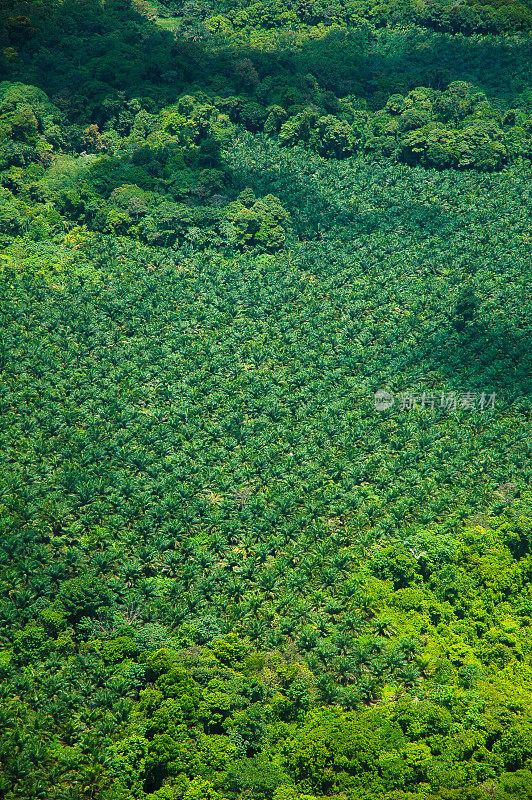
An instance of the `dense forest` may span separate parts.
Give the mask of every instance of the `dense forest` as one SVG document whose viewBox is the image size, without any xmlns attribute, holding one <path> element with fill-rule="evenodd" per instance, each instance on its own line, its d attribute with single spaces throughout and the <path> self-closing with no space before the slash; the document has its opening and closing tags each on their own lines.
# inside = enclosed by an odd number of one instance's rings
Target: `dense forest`
<svg viewBox="0 0 532 800">
<path fill-rule="evenodd" d="M 0 10 L 0 800 L 525 800 L 532 798 L 532 295 L 532 1 L 521 0 L 3 0 Z"/>
</svg>

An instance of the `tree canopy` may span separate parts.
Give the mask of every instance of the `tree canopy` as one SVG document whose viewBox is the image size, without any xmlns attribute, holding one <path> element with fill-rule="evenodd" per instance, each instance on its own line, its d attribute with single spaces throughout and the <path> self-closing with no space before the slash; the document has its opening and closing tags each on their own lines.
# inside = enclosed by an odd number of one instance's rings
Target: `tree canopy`
<svg viewBox="0 0 532 800">
<path fill-rule="evenodd" d="M 291 2 L 75 0 L 8 0 L 0 15 L 0 800 L 504 800 L 532 798 L 532 576 L 530 208 L 532 121 L 529 0 L 501 2 Z"/>
</svg>

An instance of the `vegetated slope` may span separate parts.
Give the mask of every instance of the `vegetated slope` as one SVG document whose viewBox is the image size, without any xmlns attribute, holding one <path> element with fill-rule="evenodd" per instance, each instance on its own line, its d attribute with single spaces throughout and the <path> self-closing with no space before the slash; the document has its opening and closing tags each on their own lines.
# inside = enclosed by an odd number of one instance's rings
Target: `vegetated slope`
<svg viewBox="0 0 532 800">
<path fill-rule="evenodd" d="M 191 88 L 226 96 L 235 94 L 264 106 L 276 103 L 288 107 L 307 102 L 309 76 L 337 97 L 353 94 L 366 98 L 375 109 L 381 107 L 389 95 L 424 85 L 440 90 L 453 80 L 469 81 L 506 105 L 530 103 L 530 9 L 527 23 L 520 25 L 517 16 L 500 25 L 471 24 L 470 29 L 443 25 L 424 27 L 421 17 L 426 10 L 438 13 L 438 4 L 407 4 L 395 15 L 384 5 L 357 11 L 316 5 L 255 3 L 239 8 L 208 3 L 162 4 L 154 5 L 115 0 L 102 4 L 88 0 L 64 2 L 20 2 L 10 0 L 0 8 L 0 76 L 39 86 L 64 110 L 84 121 L 90 113 L 96 122 L 109 114 L 111 102 L 121 96 L 142 98 L 159 108 Z M 505 14 L 512 4 L 499 3 L 483 6 L 484 14 Z M 450 6 L 451 15 L 469 14 L 472 6 L 467 3 Z"/>
<path fill-rule="evenodd" d="M 532 797 L 532 641 L 530 473 L 531 305 L 529 294 L 532 127 L 527 5 L 270 5 L 12 4 L 4 9 L 0 95 L 0 617 L 0 799 L 153 800 L 472 800 Z M 392 408 L 375 408 L 377 390 L 392 394 Z"/>
<path fill-rule="evenodd" d="M 235 184 L 276 192 L 292 219 L 292 243 L 276 254 L 193 252 L 190 245 L 156 248 L 77 230 L 52 242 L 13 244 L 4 261 L 2 441 L 4 575 L 5 797 L 86 795 L 88 783 L 100 797 L 157 796 L 297 796 L 297 792 L 368 797 L 467 797 L 482 783 L 505 798 L 515 785 L 526 797 L 528 748 L 529 667 L 528 620 L 529 523 L 524 506 L 502 511 L 529 481 L 529 307 L 524 287 L 527 172 L 511 170 L 485 178 L 368 161 L 332 162 L 244 134 L 227 153 Z M 494 409 L 375 410 L 372 393 L 382 386 L 396 392 L 498 392 Z M 472 317 L 458 307 L 468 285 L 478 305 Z"/>
</svg>

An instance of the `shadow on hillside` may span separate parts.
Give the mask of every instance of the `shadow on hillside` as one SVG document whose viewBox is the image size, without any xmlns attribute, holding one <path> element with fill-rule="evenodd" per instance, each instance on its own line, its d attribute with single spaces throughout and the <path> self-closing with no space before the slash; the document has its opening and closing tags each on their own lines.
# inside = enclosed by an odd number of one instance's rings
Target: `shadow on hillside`
<svg viewBox="0 0 532 800">
<path fill-rule="evenodd" d="M 532 397 L 532 337 L 530 332 L 520 331 L 509 324 L 500 324 L 492 326 L 483 322 L 476 322 L 469 325 L 467 329 L 457 334 L 453 329 L 440 331 L 426 342 L 426 350 L 421 356 L 428 368 L 438 372 L 444 376 L 452 383 L 455 377 L 457 388 L 464 391 L 496 392 L 498 396 L 504 398 L 505 404 L 519 403 Z"/>
<path fill-rule="evenodd" d="M 149 99 L 159 106 L 173 101 L 190 82 L 204 78 L 212 72 L 213 66 L 201 45 L 192 40 L 178 39 L 171 32 L 163 30 L 151 19 L 138 11 L 131 0 L 109 0 L 103 5 L 96 0 L 68 0 L 63 4 L 48 5 L 46 16 L 41 3 L 20 3 L 16 0 L 11 9 L 0 13 L 1 32 L 0 37 L 0 51 L 7 46 L 13 50 L 3 64 L 3 78 L 38 85 L 72 118 L 87 120 L 105 100 L 109 101 L 119 93 Z M 18 20 L 30 21 L 25 25 Z"/>
<path fill-rule="evenodd" d="M 288 86 L 304 86 L 305 76 L 313 74 L 322 88 L 340 95 L 353 93 L 365 96 L 373 106 L 381 105 L 389 94 L 423 84 L 441 88 L 453 79 L 471 80 L 493 95 L 507 93 L 507 75 L 523 85 L 532 64 L 532 43 L 514 39 L 452 37 L 418 29 L 404 30 L 382 29 L 375 35 L 363 26 L 354 30 L 335 29 L 294 49 L 292 34 L 280 35 L 264 49 L 246 47 L 209 34 L 200 17 L 177 34 L 158 25 L 156 10 L 145 0 L 108 0 L 104 5 L 96 0 L 68 0 L 64 3 L 46 4 L 14 0 L 0 14 L 0 51 L 5 50 L 3 78 L 37 84 L 74 117 L 87 119 L 106 98 L 122 91 L 128 96 L 150 98 L 159 106 L 171 102 L 190 85 L 224 94 L 240 94 L 268 102 L 262 81 L 269 76 Z M 259 80 L 248 83 L 235 63 L 249 57 Z"/>
</svg>

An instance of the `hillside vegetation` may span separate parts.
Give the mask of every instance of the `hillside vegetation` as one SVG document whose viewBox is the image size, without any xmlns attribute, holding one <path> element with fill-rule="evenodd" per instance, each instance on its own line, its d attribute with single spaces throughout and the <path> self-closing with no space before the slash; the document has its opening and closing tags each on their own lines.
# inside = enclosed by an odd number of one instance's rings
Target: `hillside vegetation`
<svg viewBox="0 0 532 800">
<path fill-rule="evenodd" d="M 532 640 L 531 349 L 532 7 L 529 2 L 420 0 L 306 2 L 299 0 L 161 2 L 8 0 L 0 18 L 0 800 L 508 800 L 532 798 Z"/>
</svg>

